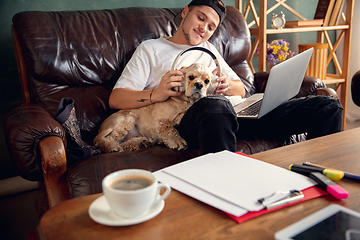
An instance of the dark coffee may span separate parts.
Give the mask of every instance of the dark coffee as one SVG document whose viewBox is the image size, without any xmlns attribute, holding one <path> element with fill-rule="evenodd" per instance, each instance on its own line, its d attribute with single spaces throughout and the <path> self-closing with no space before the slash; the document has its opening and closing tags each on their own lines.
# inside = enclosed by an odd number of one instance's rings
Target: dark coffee
<svg viewBox="0 0 360 240">
<path fill-rule="evenodd" d="M 127 176 L 127 177 L 119 179 L 110 184 L 110 188 L 111 187 L 118 190 L 136 190 L 144 188 L 150 186 L 153 182 L 152 180 L 146 177 L 142 176 Z"/>
</svg>

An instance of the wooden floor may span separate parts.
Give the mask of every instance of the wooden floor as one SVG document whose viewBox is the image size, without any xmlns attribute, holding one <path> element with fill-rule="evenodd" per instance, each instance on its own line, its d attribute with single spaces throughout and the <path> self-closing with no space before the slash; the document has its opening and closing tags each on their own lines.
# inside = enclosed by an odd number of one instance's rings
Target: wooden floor
<svg viewBox="0 0 360 240">
<path fill-rule="evenodd" d="M 2 239 L 21 240 L 26 239 L 27 237 L 39 222 L 39 219 L 34 209 L 35 196 L 37 191 L 33 184 L 23 181 L 21 177 L 15 177 L 4 182 L 4 180 L 0 180 L 0 230 L 2 233 Z M 360 121 L 352 123 L 347 123 L 347 130 L 360 127 Z M 13 186 L 13 188 L 3 187 L 8 185 Z"/>
</svg>

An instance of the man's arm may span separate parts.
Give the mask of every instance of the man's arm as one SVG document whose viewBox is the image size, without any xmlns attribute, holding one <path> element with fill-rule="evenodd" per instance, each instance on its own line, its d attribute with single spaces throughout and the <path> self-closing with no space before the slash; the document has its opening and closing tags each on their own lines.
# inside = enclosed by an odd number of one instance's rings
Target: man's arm
<svg viewBox="0 0 360 240">
<path fill-rule="evenodd" d="M 162 79 L 159 86 L 154 89 L 138 91 L 125 88 L 117 88 L 113 90 L 110 96 L 109 100 L 109 104 L 110 108 L 115 109 L 133 109 L 138 108 L 149 105 L 156 102 L 165 101 L 171 96 L 178 96 L 182 94 L 182 93 L 171 90 L 174 87 L 182 86 L 183 84 L 179 81 L 182 81 L 183 77 L 181 72 L 177 70 L 173 70 L 166 73 Z M 243 84 L 241 80 L 229 80 L 224 73 L 222 76 L 218 78 L 219 85 L 216 94 L 222 94 L 226 96 L 231 96 L 238 95 L 244 98 L 245 94 L 245 89 Z"/>
<path fill-rule="evenodd" d="M 115 88 L 111 93 L 109 100 L 109 104 L 110 108 L 115 109 L 131 109 L 138 108 L 151 104 L 152 98 L 150 102 L 150 95 L 152 90 L 145 90 L 141 91 L 133 90 L 125 88 Z"/>
<path fill-rule="evenodd" d="M 179 96 L 183 93 L 173 91 L 172 88 L 177 87 L 183 86 L 183 79 L 182 72 L 178 70 L 171 70 L 166 73 L 162 78 L 160 83 L 158 87 L 154 89 L 146 90 L 134 90 L 126 88 L 115 88 L 111 93 L 109 100 L 109 104 L 110 108 L 115 109 L 133 109 L 138 108 L 149 105 L 156 102 L 166 101 L 169 97 L 174 96 Z"/>
</svg>

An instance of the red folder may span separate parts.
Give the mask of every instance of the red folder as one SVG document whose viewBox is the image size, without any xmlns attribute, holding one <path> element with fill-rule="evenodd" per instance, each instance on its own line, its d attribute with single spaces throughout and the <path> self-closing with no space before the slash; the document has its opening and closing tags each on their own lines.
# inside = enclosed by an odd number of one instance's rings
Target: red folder
<svg viewBox="0 0 360 240">
<path fill-rule="evenodd" d="M 251 212 L 249 212 L 239 217 L 237 217 L 228 213 L 226 213 L 227 215 L 238 223 L 242 223 L 249 220 L 265 214 L 268 213 L 287 207 L 312 199 L 326 195 L 328 195 L 328 193 L 324 191 L 317 187 L 313 186 L 302 191 L 303 195 L 304 193 L 304 198 L 298 201 L 294 202 L 281 206 L 267 210 L 268 209 L 263 209 L 259 211 Z"/>
</svg>

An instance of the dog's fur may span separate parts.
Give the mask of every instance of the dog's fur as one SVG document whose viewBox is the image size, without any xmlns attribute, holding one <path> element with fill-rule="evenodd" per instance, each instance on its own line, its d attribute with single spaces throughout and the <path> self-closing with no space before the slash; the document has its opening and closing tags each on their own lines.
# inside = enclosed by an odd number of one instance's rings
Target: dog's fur
<svg viewBox="0 0 360 240">
<path fill-rule="evenodd" d="M 216 88 L 216 76 L 206 67 L 202 64 L 195 63 L 187 67 L 183 67 L 179 70 L 183 72 L 184 80 L 185 93 L 178 97 L 170 97 L 166 102 L 158 102 L 141 108 L 129 110 L 121 110 L 113 114 L 104 121 L 100 127 L 99 132 L 94 140 L 94 144 L 100 146 L 103 151 L 108 152 L 118 152 L 131 151 L 146 147 L 152 146 L 155 144 L 163 144 L 172 149 L 182 150 L 187 148 L 187 143 L 180 135 L 175 127 L 178 126 L 183 116 L 193 103 L 199 99 L 209 94 L 213 93 Z"/>
</svg>

